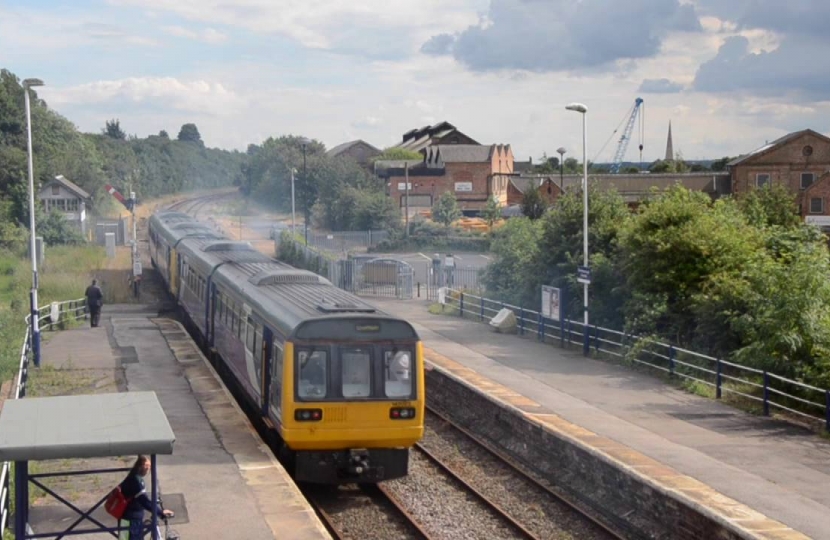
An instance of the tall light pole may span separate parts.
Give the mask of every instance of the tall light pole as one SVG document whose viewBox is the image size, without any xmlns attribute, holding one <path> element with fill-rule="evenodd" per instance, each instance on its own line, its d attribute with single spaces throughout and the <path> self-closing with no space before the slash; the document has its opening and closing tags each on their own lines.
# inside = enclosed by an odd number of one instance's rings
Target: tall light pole
<svg viewBox="0 0 830 540">
<path fill-rule="evenodd" d="M 584 207 L 583 212 L 583 270 L 585 274 L 579 280 L 584 284 L 584 332 L 583 353 L 588 356 L 589 350 L 589 289 L 590 277 L 589 262 L 588 225 L 588 186 L 587 171 L 588 167 L 587 162 L 587 108 L 584 104 L 578 103 L 572 103 L 566 106 L 567 110 L 578 112 L 582 114 L 583 134 L 583 183 L 582 181 Z"/>
<path fill-rule="evenodd" d="M 560 155 L 560 190 L 564 190 L 564 175 L 563 171 L 564 163 L 564 155 L 567 151 L 564 147 L 560 147 L 556 150 Z"/>
<path fill-rule="evenodd" d="M 291 202 L 292 218 L 291 222 L 292 226 L 291 228 L 292 238 L 293 239 L 295 232 L 295 179 L 296 169 L 292 167 L 290 173 L 291 171 Z"/>
<path fill-rule="evenodd" d="M 308 229 L 309 213 L 308 188 L 307 170 L 306 161 L 306 151 L 307 145 L 310 141 L 306 138 L 302 137 L 300 140 L 302 146 L 303 160 L 303 181 L 305 185 L 306 193 L 304 204 L 304 234 L 305 244 L 308 245 Z"/>
<path fill-rule="evenodd" d="M 35 366 L 40 366 L 40 340 L 37 297 L 38 287 L 35 218 L 33 158 L 31 121 L 31 113 L 29 89 L 38 86 L 43 86 L 43 80 L 31 78 L 23 81 L 27 127 L 28 171 L 28 178 L 30 225 L 30 253 L 32 269 L 32 286 L 30 294 L 30 306 L 31 346 Z"/>
</svg>

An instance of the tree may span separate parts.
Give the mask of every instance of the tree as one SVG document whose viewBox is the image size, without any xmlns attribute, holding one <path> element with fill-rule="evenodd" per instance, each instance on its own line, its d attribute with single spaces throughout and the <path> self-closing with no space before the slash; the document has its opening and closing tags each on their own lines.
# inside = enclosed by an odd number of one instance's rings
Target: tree
<svg viewBox="0 0 830 540">
<path fill-rule="evenodd" d="M 202 142 L 200 134 L 196 125 L 192 123 L 187 123 L 182 126 L 179 133 L 177 137 L 179 141 L 200 143 Z"/>
<path fill-rule="evenodd" d="M 104 130 L 102 130 L 105 135 L 113 139 L 118 140 L 126 140 L 126 133 L 121 129 L 120 125 L 120 121 L 117 119 L 113 119 L 109 121 L 106 121 Z"/>
<path fill-rule="evenodd" d="M 379 155 L 371 159 L 371 163 L 378 161 L 383 161 L 387 160 L 392 161 L 397 161 L 410 160 L 415 161 L 423 159 L 423 155 L 418 152 L 406 149 L 392 147 L 386 149 Z"/>
<path fill-rule="evenodd" d="M 751 224 L 757 227 L 779 226 L 786 228 L 793 228 L 799 226 L 802 222 L 795 196 L 780 184 L 751 190 L 738 198 L 738 206 Z"/>
<path fill-rule="evenodd" d="M 715 161 L 711 165 L 711 171 L 725 171 L 729 162 L 733 159 L 729 157 L 724 157 Z"/>
<path fill-rule="evenodd" d="M 491 196 L 484 207 L 481 212 L 481 217 L 487 224 L 490 231 L 492 233 L 493 225 L 501 218 L 502 210 L 501 206 L 494 196 Z"/>
<path fill-rule="evenodd" d="M 494 233 L 491 247 L 494 257 L 483 273 L 482 279 L 488 293 L 509 302 L 527 306 L 536 306 L 539 299 L 538 280 L 528 278 L 531 269 L 535 267 L 541 243 L 542 224 L 540 220 L 533 221 L 525 217 L 518 217 L 510 219 Z"/>
<path fill-rule="evenodd" d="M 169 140 L 169 135 L 167 131 L 165 130 L 160 130 L 158 136 L 161 138 Z"/>
<path fill-rule="evenodd" d="M 456 197 L 452 192 L 448 191 L 443 193 L 435 204 L 432 209 L 432 219 L 438 223 L 443 224 L 448 230 L 452 223 L 462 217 L 462 213 L 458 206 Z"/>
<path fill-rule="evenodd" d="M 531 186 L 523 195 L 521 205 L 522 213 L 531 220 L 535 220 L 541 218 L 547 209 L 547 203 L 541 196 L 538 190 Z"/>
</svg>

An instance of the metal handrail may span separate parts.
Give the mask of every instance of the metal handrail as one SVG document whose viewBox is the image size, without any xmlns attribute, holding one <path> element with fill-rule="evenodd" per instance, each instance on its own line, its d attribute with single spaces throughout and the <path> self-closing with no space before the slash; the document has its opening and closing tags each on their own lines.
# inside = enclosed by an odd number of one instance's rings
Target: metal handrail
<svg viewBox="0 0 830 540">
<path fill-rule="evenodd" d="M 778 375 L 768 371 L 731 362 L 650 338 L 593 325 L 586 327 L 582 321 L 565 319 L 559 322 L 546 318 L 539 312 L 479 296 L 456 289 L 448 288 L 444 303 L 457 307 L 459 316 L 471 316 L 481 321 L 487 316 L 506 308 L 513 311 L 520 329 L 520 334 L 536 334 L 541 342 L 547 339 L 583 346 L 583 339 L 587 339 L 589 346 L 597 352 L 616 356 L 666 372 L 672 377 L 677 376 L 716 388 L 716 398 L 720 400 L 723 390 L 764 404 L 764 414 L 769 415 L 770 406 L 819 420 L 824 419 L 826 429 L 830 432 L 830 391 Z M 824 404 L 782 390 L 781 384 L 791 385 L 805 391 L 824 395 Z M 798 411 L 780 402 L 773 401 L 776 397 L 787 399 L 791 405 L 797 403 L 824 411 L 823 418 L 803 411 Z M 724 380 L 755 388 L 762 392 L 763 397 L 752 395 L 724 385 Z M 635 353 L 634 349 L 636 344 L 645 344 L 645 348 Z M 771 385 L 773 381 L 779 382 L 777 389 Z"/>
<path fill-rule="evenodd" d="M 76 320 L 82 317 L 86 317 L 86 302 L 85 298 L 54 303 L 41 307 L 37 310 L 39 327 L 51 330 L 65 320 Z M 12 394 L 9 399 L 20 399 L 25 397 L 31 347 L 31 316 L 27 315 L 25 319 L 26 325 L 20 357 L 18 373 Z M 5 533 L 9 517 L 11 462 L 3 462 L 0 468 L 0 538 Z M 58 320 L 52 320 L 51 316 L 54 304 L 58 309 Z M 40 324 L 48 320 L 46 325 Z"/>
</svg>

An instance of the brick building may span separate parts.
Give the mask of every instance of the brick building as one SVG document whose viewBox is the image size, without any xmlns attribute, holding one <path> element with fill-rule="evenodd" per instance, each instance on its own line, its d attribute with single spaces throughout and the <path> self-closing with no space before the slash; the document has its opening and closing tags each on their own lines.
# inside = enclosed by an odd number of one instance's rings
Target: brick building
<svg viewBox="0 0 830 540">
<path fill-rule="evenodd" d="M 546 201 L 549 205 L 554 203 L 562 193 L 562 188 L 559 186 L 561 178 L 547 175 L 529 175 L 525 176 L 514 176 L 509 179 L 507 195 L 507 205 L 509 206 L 521 204 L 525 193 L 530 189 L 534 189 L 538 191 L 542 199 Z"/>
<path fill-rule="evenodd" d="M 419 152 L 430 146 L 439 145 L 479 145 L 479 143 L 470 137 L 460 131 L 450 123 L 444 121 L 431 126 L 427 126 L 420 128 L 413 129 L 403 134 L 401 142 L 393 147 Z"/>
<path fill-rule="evenodd" d="M 752 189 L 769 185 L 781 185 L 796 195 L 801 214 L 809 221 L 824 226 L 830 225 L 830 217 L 822 218 L 822 216 L 830 216 L 830 160 L 830 138 L 809 129 L 786 135 L 732 161 L 728 165 L 732 177 L 733 193 L 739 195 Z"/>
<path fill-rule="evenodd" d="M 359 164 L 368 168 L 371 159 L 381 154 L 381 150 L 362 140 L 355 140 L 338 145 L 328 150 L 326 154 L 329 158 L 342 157 L 347 157 L 352 159 Z"/>
<path fill-rule="evenodd" d="M 409 185 L 409 206 L 411 212 L 431 208 L 440 195 L 448 191 L 454 193 L 463 212 L 468 215 L 477 213 L 492 195 L 502 205 L 507 204 L 509 179 L 513 171 L 513 154 L 510 145 L 453 145 L 433 145 L 422 150 L 423 160 L 417 163 L 408 163 Z M 388 180 L 388 195 L 404 209 L 406 203 L 405 162 L 396 167 L 388 167 L 378 174 Z"/>
</svg>

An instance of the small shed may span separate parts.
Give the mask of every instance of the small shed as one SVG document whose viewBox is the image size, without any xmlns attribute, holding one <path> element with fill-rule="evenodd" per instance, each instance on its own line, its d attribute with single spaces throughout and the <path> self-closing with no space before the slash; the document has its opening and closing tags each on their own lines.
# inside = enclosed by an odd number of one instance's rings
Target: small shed
<svg viewBox="0 0 830 540">
<path fill-rule="evenodd" d="M 43 185 L 38 194 L 38 199 L 42 202 L 44 210 L 48 213 L 54 211 L 60 212 L 67 221 L 77 227 L 80 233 L 85 237 L 87 228 L 87 218 L 86 207 L 91 195 L 62 175 L 59 175 Z"/>
<path fill-rule="evenodd" d="M 149 455 L 151 463 L 151 498 L 156 505 L 158 495 L 156 463 L 156 454 L 172 454 L 175 437 L 155 392 L 125 392 L 119 393 L 22 399 L 6 401 L 0 414 L 0 461 L 10 461 L 15 463 L 15 540 L 106 532 L 117 532 L 117 527 L 108 527 L 93 517 L 92 513 L 106 501 L 106 495 L 85 512 L 44 485 L 39 479 L 46 477 L 122 472 L 126 473 L 130 469 L 111 469 L 38 474 L 29 474 L 29 461 L 136 455 Z M 36 531 L 34 535 L 28 533 L 28 492 L 30 483 L 40 488 L 78 514 L 78 518 L 63 531 Z M 83 529 L 76 528 L 84 521 L 92 522 L 96 527 Z M 156 539 L 157 516 L 153 514 L 152 537 Z"/>
</svg>

